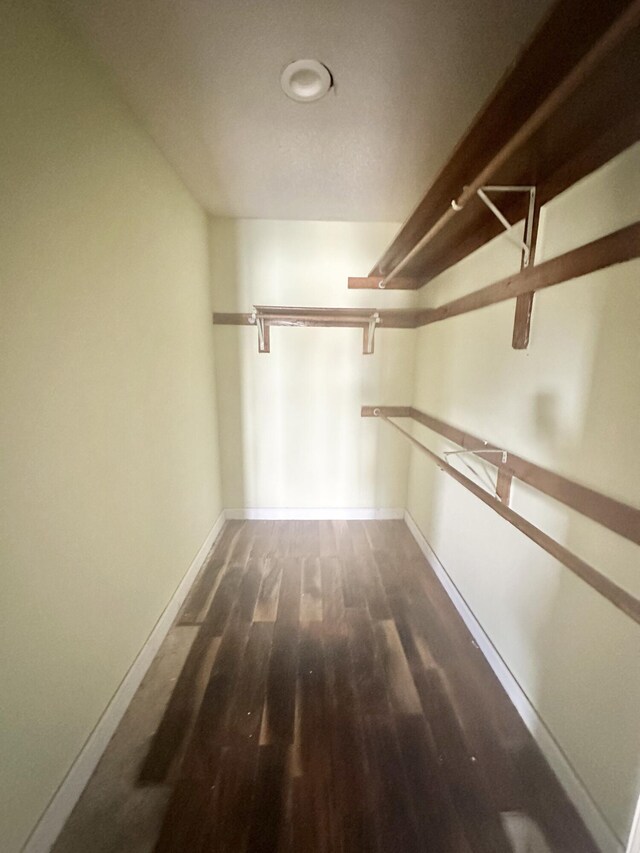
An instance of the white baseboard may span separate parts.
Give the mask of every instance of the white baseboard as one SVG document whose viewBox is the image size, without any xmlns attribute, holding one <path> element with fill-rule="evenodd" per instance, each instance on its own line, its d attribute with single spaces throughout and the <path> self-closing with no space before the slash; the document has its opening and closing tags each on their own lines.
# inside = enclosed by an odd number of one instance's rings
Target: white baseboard
<svg viewBox="0 0 640 853">
<path fill-rule="evenodd" d="M 210 550 L 219 534 L 225 521 L 225 516 L 222 512 L 207 536 L 146 641 L 102 715 L 40 819 L 23 848 L 24 853 L 47 853 L 51 848 L 83 791 L 149 667 L 173 623 Z"/>
<path fill-rule="evenodd" d="M 453 581 L 418 527 L 410 513 L 405 511 L 405 521 L 416 541 L 497 677 L 574 805 L 599 848 L 605 853 L 624 853 L 624 846 L 607 822 L 602 813 L 575 771 L 561 747 L 554 737 L 480 624 Z M 636 849 L 629 848 L 627 853 L 636 853 Z"/>
<path fill-rule="evenodd" d="M 640 796 L 639 796 L 631 829 L 626 853 L 640 853 Z"/>
<path fill-rule="evenodd" d="M 404 519 L 405 510 L 398 508 L 246 508 L 242 509 L 225 509 L 225 518 L 231 520 L 383 520 Z"/>
</svg>

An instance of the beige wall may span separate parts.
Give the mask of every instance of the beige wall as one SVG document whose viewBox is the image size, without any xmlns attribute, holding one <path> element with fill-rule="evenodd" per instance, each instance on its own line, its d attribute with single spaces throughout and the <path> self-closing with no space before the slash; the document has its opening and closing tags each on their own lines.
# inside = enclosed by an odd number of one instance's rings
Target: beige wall
<svg viewBox="0 0 640 853">
<path fill-rule="evenodd" d="M 380 402 L 401 403 L 409 398 L 412 390 L 414 335 L 408 331 L 382 330 L 376 334 L 375 355 L 362 355 L 362 330 L 355 329 L 272 328 L 270 354 L 257 354 L 257 333 L 254 327 L 216 326 L 216 343 L 224 506 L 235 508 L 398 508 L 405 507 L 408 450 L 359 414 L 361 404 Z M 348 275 L 365 275 L 398 228 L 393 224 L 235 220 L 214 220 L 211 225 L 212 267 L 214 306 L 217 311 L 251 311 L 253 304 L 387 307 L 409 304 L 413 294 L 347 291 Z"/>
<path fill-rule="evenodd" d="M 398 227 L 392 224 L 206 220 L 101 72 L 34 2 L 6 2 L 0 8 L 0 383 L 2 634 L 1 850 L 18 850 L 88 736 L 223 507 L 389 508 L 407 506 L 620 839 L 627 834 L 639 781 L 640 634 L 636 626 L 376 421 L 359 417 L 361 403 L 413 404 L 562 473 L 635 505 L 640 504 L 637 414 L 640 397 L 640 297 L 637 261 L 537 294 L 531 346 L 526 353 L 511 350 L 512 302 L 420 330 L 378 332 L 375 356 L 362 356 L 359 330 L 274 329 L 271 355 L 257 355 L 256 329 L 210 326 L 209 265 L 216 311 L 248 311 L 254 303 L 388 307 L 411 304 L 412 294 L 346 291 L 346 276 L 366 273 Z M 640 145 L 552 203 L 543 213 L 541 260 L 638 218 Z M 638 595 L 636 547 L 522 487 L 514 488 L 513 506 Z M 431 306 L 476 288 L 517 268 L 517 251 L 502 237 L 442 276 L 419 295 Z M 218 486 L 216 394 L 220 416 L 222 492 Z M 437 451 L 445 446 L 425 429 L 415 433 Z"/>
<path fill-rule="evenodd" d="M 19 849 L 111 698 L 219 514 L 214 374 L 208 281 L 207 221 L 101 71 L 32 1 L 0 4 L 0 480 L 1 645 L 0 848 L 6 853 Z"/>
<path fill-rule="evenodd" d="M 504 303 L 421 329 L 417 335 L 415 406 L 560 473 L 635 506 L 640 506 L 640 464 L 638 418 L 640 403 L 640 262 L 634 261 L 536 294 L 530 349 L 521 353 L 510 347 L 514 302 Z M 412 451 L 408 506 L 413 517 L 620 839 L 627 836 L 640 782 L 640 628 L 434 466 L 418 451 Z M 639 144 L 549 204 L 543 212 L 539 261 L 547 259 L 640 218 L 640 148 Z M 640 596 L 638 547 L 521 485 L 514 486 L 513 507 L 633 593 Z M 518 268 L 518 250 L 502 236 L 446 273 L 421 292 L 423 304 L 436 305 L 509 274 Z M 439 453 L 448 445 L 425 428 L 415 427 L 416 436 Z"/>
</svg>

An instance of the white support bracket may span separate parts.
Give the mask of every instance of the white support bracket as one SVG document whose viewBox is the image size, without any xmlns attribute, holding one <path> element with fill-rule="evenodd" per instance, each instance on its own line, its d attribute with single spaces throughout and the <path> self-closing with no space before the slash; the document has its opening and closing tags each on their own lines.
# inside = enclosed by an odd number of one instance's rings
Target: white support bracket
<svg viewBox="0 0 640 853">
<path fill-rule="evenodd" d="M 254 310 L 249 318 L 249 322 L 256 326 L 258 334 L 258 353 L 270 353 L 270 326 L 266 323 L 264 318 L 258 311 Z"/>
<path fill-rule="evenodd" d="M 496 217 L 503 226 L 508 237 L 521 251 L 521 270 L 531 266 L 534 262 L 535 257 L 539 215 L 539 206 L 536 200 L 536 187 L 532 185 L 485 185 L 477 190 L 477 195 L 484 204 Z M 513 234 L 513 226 L 502 212 L 487 194 L 492 193 L 527 193 L 529 201 L 524 228 L 524 240 Z M 512 341 L 513 349 L 523 350 L 528 348 L 533 301 L 533 293 L 524 293 L 517 296 Z M 460 210 L 461 206 L 453 199 L 451 205 L 454 210 Z"/>
<path fill-rule="evenodd" d="M 363 354 L 367 355 L 374 353 L 375 334 L 375 330 L 381 319 L 378 311 L 375 311 L 368 320 L 368 324 L 364 327 L 363 334 Z"/>
<path fill-rule="evenodd" d="M 496 484 L 489 483 L 490 490 L 496 499 L 509 506 L 512 476 L 509 471 L 499 466 L 498 471 Z M 474 450 L 466 449 L 450 451 L 446 451 L 442 454 L 446 462 L 450 456 L 456 456 L 461 457 L 467 455 L 500 454 L 502 466 L 506 465 L 508 457 L 508 453 L 505 449 L 479 448 Z M 469 465 L 463 460 L 461 460 L 466 467 L 486 486 L 479 472 Z M 495 461 L 493 465 L 499 465 Z"/>
<path fill-rule="evenodd" d="M 298 327 L 306 326 L 315 327 L 359 328 L 363 329 L 363 354 L 368 355 L 373 354 L 374 350 L 376 327 L 383 322 L 378 309 L 370 313 L 357 309 L 352 313 L 347 309 L 334 309 L 292 308 L 290 314 L 286 308 L 262 309 L 255 305 L 252 313 L 247 316 L 246 322 L 256 327 L 258 334 L 258 353 L 270 353 L 270 330 L 272 325 Z"/>
<path fill-rule="evenodd" d="M 522 268 L 529 266 L 535 248 L 533 244 L 534 238 L 534 218 L 536 194 L 536 187 L 529 185 L 522 186 L 492 185 L 477 189 L 477 195 L 502 224 L 510 240 L 522 250 Z M 487 194 L 489 192 L 507 192 L 526 193 L 530 196 L 527 214 L 525 221 L 525 228 L 524 241 L 513 234 L 513 226 Z"/>
</svg>

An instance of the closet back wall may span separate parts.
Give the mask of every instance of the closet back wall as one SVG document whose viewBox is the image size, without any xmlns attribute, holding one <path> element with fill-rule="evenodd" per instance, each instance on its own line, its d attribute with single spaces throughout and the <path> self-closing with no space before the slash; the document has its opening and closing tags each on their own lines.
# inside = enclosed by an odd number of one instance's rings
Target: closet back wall
<svg viewBox="0 0 640 853">
<path fill-rule="evenodd" d="M 226 508 L 250 508 L 343 509 L 404 508 L 406 499 L 408 450 L 370 420 L 360 418 L 360 404 L 376 399 L 399 404 L 410 398 L 413 382 L 414 333 L 404 330 L 379 330 L 376 334 L 374 355 L 363 356 L 361 329 L 309 328 L 272 328 L 270 354 L 257 354 L 257 330 L 253 327 L 215 326 L 223 492 Z M 214 308 L 221 312 L 248 312 L 254 304 L 348 307 L 393 307 L 410 306 L 415 294 L 347 291 L 347 277 L 369 269 L 399 226 L 387 223 L 303 222 L 217 219 L 211 222 L 212 273 Z"/>
</svg>

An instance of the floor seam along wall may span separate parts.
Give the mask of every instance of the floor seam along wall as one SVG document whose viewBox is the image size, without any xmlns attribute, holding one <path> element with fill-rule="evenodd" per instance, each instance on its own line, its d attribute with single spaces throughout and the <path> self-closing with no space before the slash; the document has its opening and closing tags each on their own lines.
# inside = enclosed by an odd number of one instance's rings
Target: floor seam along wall
<svg viewBox="0 0 640 853">
<path fill-rule="evenodd" d="M 46 853 L 50 850 L 86 786 L 139 686 L 157 653 L 223 527 L 226 517 L 222 510 L 144 644 L 72 765 L 41 816 L 23 848 L 23 853 Z"/>
<path fill-rule="evenodd" d="M 242 509 L 225 509 L 225 518 L 231 520 L 281 520 L 285 521 L 300 520 L 400 520 L 405 518 L 405 510 L 401 508 L 246 508 Z"/>
<path fill-rule="evenodd" d="M 435 552 L 420 530 L 408 509 L 404 516 L 408 527 L 430 565 L 510 699 L 525 724 L 599 847 L 605 853 L 624 853 L 624 845 L 612 829 L 560 745 L 532 703 L 508 665 L 492 642 Z"/>
<path fill-rule="evenodd" d="M 637 804 L 627 849 L 627 853 L 640 853 L 640 796 L 639 798 Z"/>
</svg>

